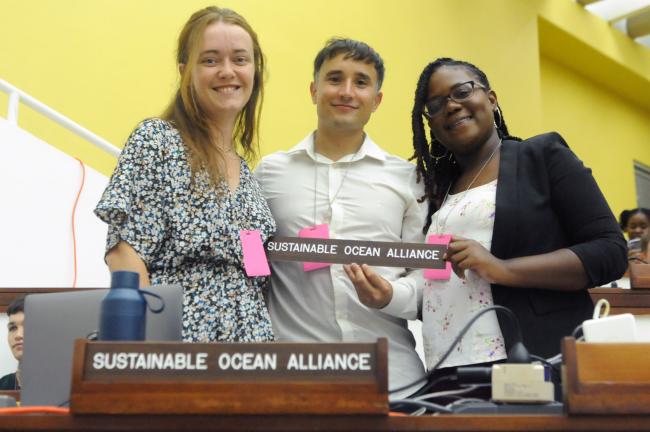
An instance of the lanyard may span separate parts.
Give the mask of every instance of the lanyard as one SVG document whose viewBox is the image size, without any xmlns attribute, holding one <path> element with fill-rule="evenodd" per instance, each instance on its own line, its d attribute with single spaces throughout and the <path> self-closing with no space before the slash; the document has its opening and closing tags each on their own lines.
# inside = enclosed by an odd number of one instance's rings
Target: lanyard
<svg viewBox="0 0 650 432">
<path fill-rule="evenodd" d="M 362 144 L 352 156 L 350 160 L 346 162 L 347 164 L 343 177 L 334 195 L 330 200 L 328 197 L 328 214 L 324 223 L 329 223 L 332 215 L 332 206 L 338 196 L 347 177 L 351 166 L 363 146 L 363 141 Z M 317 203 L 318 179 L 318 169 L 319 163 L 318 158 L 318 154 L 315 150 L 315 139 L 314 141 L 314 157 L 315 161 L 314 174 L 314 192 L 313 215 L 313 225 L 316 225 Z M 364 136 L 364 142 L 365 140 L 365 134 Z"/>
</svg>

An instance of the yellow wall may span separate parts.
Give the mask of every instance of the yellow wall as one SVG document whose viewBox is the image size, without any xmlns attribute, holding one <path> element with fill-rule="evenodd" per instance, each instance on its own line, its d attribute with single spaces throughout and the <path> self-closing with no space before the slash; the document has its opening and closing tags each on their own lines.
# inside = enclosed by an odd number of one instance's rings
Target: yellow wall
<svg viewBox="0 0 650 432">
<path fill-rule="evenodd" d="M 227 0 L 218 2 L 219 6 L 231 7 L 243 14 L 257 31 L 268 60 L 268 79 L 261 131 L 262 154 L 292 146 L 315 126 L 315 112 L 308 95 L 312 58 L 329 37 L 337 35 L 365 40 L 383 55 L 387 69 L 382 105 L 369 123 L 368 132 L 389 151 L 408 157 L 411 153 L 410 111 L 416 79 L 425 64 L 440 56 L 452 56 L 474 62 L 486 71 L 496 91 L 512 133 L 523 137 L 553 129 L 565 133 L 576 150 L 593 169 L 615 210 L 635 204 L 630 168 L 632 158 L 650 164 L 646 108 L 625 89 L 629 97 L 617 101 L 616 117 L 622 125 L 640 127 L 626 128 L 627 141 L 618 143 L 617 157 L 625 171 L 609 176 L 611 157 L 596 158 L 587 150 L 606 123 L 598 121 L 591 135 L 582 135 L 586 125 L 567 121 L 582 107 L 605 96 L 590 91 L 612 80 L 621 70 L 630 76 L 624 82 L 638 84 L 633 88 L 650 91 L 650 50 L 639 47 L 570 0 L 402 0 L 332 0 L 325 2 L 294 0 Z M 120 147 L 134 125 L 143 118 L 159 114 L 172 94 L 176 81 L 174 50 L 177 34 L 190 13 L 207 4 L 204 0 L 0 0 L 0 78 L 17 86 Z M 105 173 L 111 173 L 115 160 L 25 109 L 21 109 L 20 125 Z M 605 71 L 576 75 L 572 71 L 581 67 L 571 60 L 586 52 L 587 59 L 602 59 Z M 571 97 L 571 111 L 553 103 Z M 546 43 L 545 57 L 553 60 L 540 60 L 540 44 Z M 6 97 L 0 94 L 0 114 L 4 114 Z M 556 37 L 577 41 L 574 45 L 556 42 Z M 562 32 L 552 33 L 556 25 Z"/>
<path fill-rule="evenodd" d="M 561 133 L 578 156 L 583 160 L 586 165 L 593 168 L 596 179 L 601 186 L 611 207 L 617 214 L 624 209 L 635 207 L 634 194 L 635 188 L 634 177 L 633 158 L 646 164 L 650 163 L 650 112 L 642 107 L 630 103 L 619 95 L 598 85 L 593 82 L 546 57 L 542 57 L 541 65 L 544 123 L 549 128 Z"/>
</svg>

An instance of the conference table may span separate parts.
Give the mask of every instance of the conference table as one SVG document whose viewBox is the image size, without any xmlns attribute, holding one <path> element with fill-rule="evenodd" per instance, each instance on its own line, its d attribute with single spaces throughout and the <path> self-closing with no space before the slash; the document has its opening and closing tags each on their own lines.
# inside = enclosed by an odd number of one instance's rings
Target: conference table
<svg viewBox="0 0 650 432">
<path fill-rule="evenodd" d="M 0 415 L 0 431 L 10 430 L 21 431 L 169 431 L 180 430 L 203 431 L 349 431 L 353 432 L 372 431 L 538 431 L 542 432 L 557 431 L 650 431 L 650 415 L 617 415 L 533 414 L 511 415 L 485 414 L 480 415 L 454 414 L 427 415 L 423 416 L 389 415 L 90 415 L 46 414 L 37 412 L 6 415 Z M 617 313 L 630 311 L 639 314 L 647 314 L 650 309 L 650 290 L 633 292 L 627 290 L 597 289 L 591 290 L 592 298 L 608 297 L 614 307 L 620 308 Z M 0 297 L 12 297 L 19 293 L 6 291 Z M 8 303 L 9 298 L 1 298 L 0 304 Z M 55 289 L 42 289 L 42 292 L 59 291 Z"/>
</svg>

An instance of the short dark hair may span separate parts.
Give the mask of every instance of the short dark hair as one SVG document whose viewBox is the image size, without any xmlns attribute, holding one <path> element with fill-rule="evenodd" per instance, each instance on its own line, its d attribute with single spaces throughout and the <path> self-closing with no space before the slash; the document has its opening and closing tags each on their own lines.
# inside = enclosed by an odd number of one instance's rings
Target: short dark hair
<svg viewBox="0 0 650 432">
<path fill-rule="evenodd" d="M 21 297 L 14 299 L 9 305 L 6 310 L 7 316 L 11 316 L 21 312 L 25 313 L 24 312 L 24 297 Z"/>
<path fill-rule="evenodd" d="M 351 59 L 357 61 L 362 61 L 368 64 L 372 64 L 377 72 L 377 89 L 381 88 L 384 78 L 385 70 L 384 63 L 380 55 L 370 46 L 363 42 L 345 38 L 332 38 L 327 41 L 325 46 L 319 51 L 314 61 L 314 80 L 316 80 L 317 75 L 324 62 L 341 54 L 345 54 L 344 59 Z"/>
</svg>

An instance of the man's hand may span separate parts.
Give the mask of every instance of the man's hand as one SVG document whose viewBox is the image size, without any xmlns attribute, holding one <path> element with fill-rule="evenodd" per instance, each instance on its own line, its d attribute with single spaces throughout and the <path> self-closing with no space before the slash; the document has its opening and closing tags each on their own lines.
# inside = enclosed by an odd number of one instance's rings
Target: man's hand
<svg viewBox="0 0 650 432">
<path fill-rule="evenodd" d="M 490 283 L 496 283 L 503 280 L 507 270 L 504 261 L 497 258 L 493 255 L 478 242 L 474 240 L 467 239 L 457 236 L 452 236 L 445 259 L 451 262 L 453 270 L 459 278 L 465 279 L 465 270 L 473 270 L 483 279 Z"/>
<path fill-rule="evenodd" d="M 391 301 L 393 293 L 393 289 L 391 284 L 375 272 L 371 267 L 366 264 L 360 266 L 356 264 L 350 264 L 343 266 L 349 278 L 353 284 L 357 292 L 360 302 L 370 308 L 380 309 L 386 306 Z"/>
</svg>

